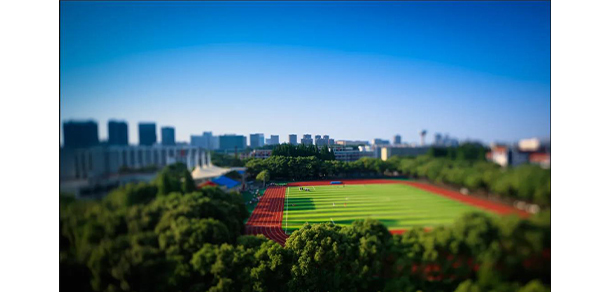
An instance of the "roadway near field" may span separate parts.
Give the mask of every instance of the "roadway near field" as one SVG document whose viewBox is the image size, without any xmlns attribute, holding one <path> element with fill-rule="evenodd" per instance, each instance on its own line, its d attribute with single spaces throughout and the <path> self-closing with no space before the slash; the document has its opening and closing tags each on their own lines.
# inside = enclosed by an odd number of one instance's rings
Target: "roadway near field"
<svg viewBox="0 0 610 292">
<path fill-rule="evenodd" d="M 475 206 L 429 192 L 420 188 L 401 183 L 391 184 L 392 183 L 379 184 L 315 185 L 301 187 L 311 190 L 307 191 L 300 190 L 301 186 L 289 187 L 286 191 L 282 222 L 282 231 L 289 233 L 300 228 L 307 223 L 312 224 L 316 223 L 333 222 L 338 225 L 350 225 L 354 220 L 370 218 L 379 220 L 391 230 L 397 232 L 416 227 L 432 227 L 449 224 L 464 213 L 475 211 L 487 212 Z"/>
</svg>

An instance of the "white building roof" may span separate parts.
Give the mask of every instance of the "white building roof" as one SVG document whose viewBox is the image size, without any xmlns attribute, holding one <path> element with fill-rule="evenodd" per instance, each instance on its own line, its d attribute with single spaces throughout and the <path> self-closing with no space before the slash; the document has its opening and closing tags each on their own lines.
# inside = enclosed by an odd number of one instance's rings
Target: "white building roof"
<svg viewBox="0 0 610 292">
<path fill-rule="evenodd" d="M 207 163 L 201 166 L 197 166 L 191 173 L 193 179 L 197 181 L 198 180 L 209 179 L 221 176 L 228 173 L 232 171 L 244 171 L 247 169 L 244 167 L 239 167 L 225 168 L 216 166 L 211 163 L 211 157 L 207 153 L 206 158 Z"/>
</svg>

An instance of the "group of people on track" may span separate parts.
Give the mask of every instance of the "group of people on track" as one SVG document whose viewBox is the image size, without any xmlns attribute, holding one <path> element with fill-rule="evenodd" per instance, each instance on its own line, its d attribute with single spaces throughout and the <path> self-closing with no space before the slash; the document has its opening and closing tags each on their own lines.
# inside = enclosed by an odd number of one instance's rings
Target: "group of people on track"
<svg viewBox="0 0 610 292">
<path fill-rule="evenodd" d="M 249 205 L 254 204 L 258 202 L 262 199 L 262 193 L 261 195 L 259 189 L 256 189 L 255 193 L 254 191 L 254 196 L 248 203 Z"/>
</svg>

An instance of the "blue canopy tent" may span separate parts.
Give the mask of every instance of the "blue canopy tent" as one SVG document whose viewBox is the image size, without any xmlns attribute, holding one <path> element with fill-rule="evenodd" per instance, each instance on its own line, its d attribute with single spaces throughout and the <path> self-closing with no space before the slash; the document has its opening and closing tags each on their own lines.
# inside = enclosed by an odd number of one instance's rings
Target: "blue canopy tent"
<svg viewBox="0 0 610 292">
<path fill-rule="evenodd" d="M 223 186 L 227 188 L 227 189 L 231 189 L 235 187 L 236 186 L 240 185 L 240 182 L 236 181 L 225 176 L 220 176 L 216 178 L 211 180 L 214 183 L 220 186 Z"/>
</svg>

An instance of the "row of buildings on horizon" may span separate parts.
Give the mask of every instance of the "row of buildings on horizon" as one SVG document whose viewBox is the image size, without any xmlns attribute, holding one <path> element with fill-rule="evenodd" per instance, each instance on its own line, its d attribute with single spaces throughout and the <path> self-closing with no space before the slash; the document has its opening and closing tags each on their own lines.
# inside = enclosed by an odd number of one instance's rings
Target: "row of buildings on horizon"
<svg viewBox="0 0 610 292">
<path fill-rule="evenodd" d="M 237 156 L 242 159 L 249 158 L 267 159 L 271 156 L 273 145 L 279 145 L 279 135 L 271 135 L 267 138 L 261 133 L 249 134 L 249 146 L 247 136 L 234 134 L 215 135 L 211 132 L 204 132 L 200 135 L 192 135 L 189 142 L 177 142 L 175 138 L 175 128 L 168 126 L 161 127 L 159 142 L 156 123 L 138 123 L 138 145 L 128 144 L 128 126 L 126 122 L 111 120 L 108 124 L 108 141 L 99 141 L 97 122 L 91 121 L 68 121 L 63 124 L 63 145 L 60 150 L 60 181 L 106 180 L 110 177 L 128 173 L 138 173 L 146 169 L 159 169 L 172 163 L 181 162 L 191 169 L 205 165 L 206 153 L 211 152 L 225 153 Z M 288 143 L 294 145 L 301 144 L 321 147 L 326 146 L 333 150 L 338 161 L 351 162 L 364 157 L 378 158 L 386 160 L 393 156 L 415 156 L 427 153 L 430 147 L 456 147 L 461 143 L 448 135 L 435 134 L 431 144 L 425 142 L 426 131 L 420 131 L 421 141 L 417 143 L 403 143 L 400 135 L 394 136 L 392 141 L 378 138 L 370 141 L 360 140 L 336 140 L 328 135 L 319 135 L 303 134 L 300 138 L 295 134 L 288 134 Z M 550 144 L 536 139 L 526 139 L 514 144 L 491 144 L 487 159 L 504 166 L 517 165 L 528 162 L 550 167 Z M 143 179 L 135 177 L 135 181 Z"/>
<path fill-rule="evenodd" d="M 153 122 L 140 122 L 138 126 L 138 146 L 150 146 L 159 145 L 166 146 L 187 145 L 199 147 L 209 150 L 232 151 L 236 149 L 241 151 L 249 148 L 253 149 L 280 144 L 279 135 L 271 135 L 266 139 L 263 133 L 249 134 L 249 145 L 247 137 L 243 135 L 229 134 L 216 136 L 211 132 L 205 132 L 201 135 L 191 135 L 190 142 L 176 142 L 175 127 L 169 126 L 160 127 L 160 141 L 157 135 L 157 125 Z M 68 121 L 63 123 L 63 148 L 70 149 L 80 149 L 101 146 L 129 146 L 128 125 L 125 121 L 109 120 L 108 125 L 108 140 L 100 141 L 97 121 Z M 393 136 L 393 141 L 376 138 L 371 141 L 357 140 L 336 140 L 326 135 L 318 135 L 304 134 L 299 140 L 297 134 L 288 134 L 287 143 L 295 145 L 299 144 L 320 146 L 325 145 L 330 146 L 377 146 L 388 145 L 418 147 L 425 146 L 424 133 L 420 144 L 414 143 L 403 143 L 400 135 Z M 452 138 L 447 135 L 436 134 L 432 146 L 444 146 L 451 147 L 459 144 L 457 139 Z"/>
</svg>

